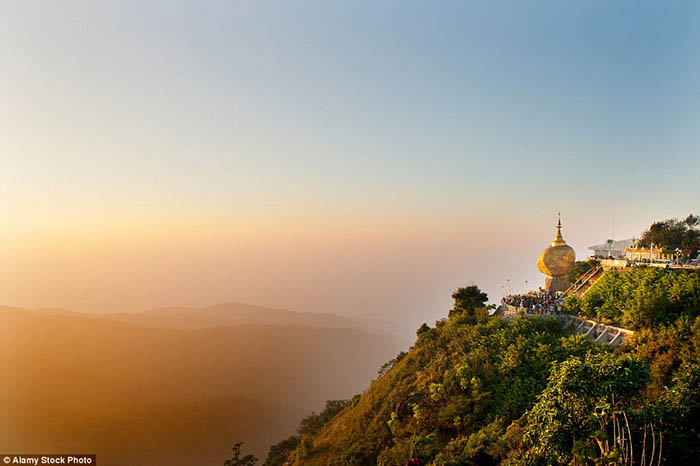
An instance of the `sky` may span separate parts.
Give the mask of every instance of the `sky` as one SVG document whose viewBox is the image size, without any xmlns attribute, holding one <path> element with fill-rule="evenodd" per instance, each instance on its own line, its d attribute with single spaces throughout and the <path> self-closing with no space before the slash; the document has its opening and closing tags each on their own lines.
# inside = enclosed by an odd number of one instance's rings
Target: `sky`
<svg viewBox="0 0 700 466">
<path fill-rule="evenodd" d="M 88 312 L 131 312 L 166 305 L 200 306 L 230 300 L 291 309 L 417 323 L 446 316 L 455 287 L 477 283 L 496 302 L 507 284 L 511 292 L 544 284 L 534 262 L 554 236 L 557 212 L 562 211 L 563 235 L 580 258 L 588 255 L 587 247 L 613 237 L 620 239 L 638 235 L 654 220 L 700 213 L 700 6 L 696 2 L 592 1 L 435 2 L 427 1 L 106 2 L 94 1 L 4 1 L 0 11 L 0 303 L 28 307 L 59 307 Z"/>
</svg>

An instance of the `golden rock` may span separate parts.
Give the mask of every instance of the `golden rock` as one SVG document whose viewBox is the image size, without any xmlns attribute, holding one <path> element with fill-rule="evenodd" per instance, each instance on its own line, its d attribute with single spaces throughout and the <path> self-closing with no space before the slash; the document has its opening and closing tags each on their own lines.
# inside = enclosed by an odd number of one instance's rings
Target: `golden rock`
<svg viewBox="0 0 700 466">
<path fill-rule="evenodd" d="M 537 260 L 537 266 L 539 271 L 551 278 L 557 278 L 564 277 L 568 271 L 570 267 L 575 261 L 575 252 L 573 248 L 566 244 L 561 234 L 561 221 L 559 220 L 557 227 L 557 232 L 554 240 L 549 247 L 544 250 Z"/>
</svg>

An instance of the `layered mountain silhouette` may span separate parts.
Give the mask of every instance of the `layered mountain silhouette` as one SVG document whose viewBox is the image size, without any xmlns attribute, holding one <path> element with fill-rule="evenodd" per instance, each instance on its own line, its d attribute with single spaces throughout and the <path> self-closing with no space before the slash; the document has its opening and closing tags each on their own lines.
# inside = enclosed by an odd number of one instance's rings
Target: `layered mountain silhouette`
<svg viewBox="0 0 700 466">
<path fill-rule="evenodd" d="M 362 325 L 340 316 L 265 309 L 257 306 L 230 303 L 204 308 L 162 308 L 139 314 L 84 315 L 57 309 L 38 311 L 0 307 L 0 361 L 5 382 L 0 387 L 0 443 L 7 451 L 96 453 L 102 465 L 161 465 L 221 464 L 233 442 L 246 441 L 246 446 L 263 458 L 270 443 L 292 432 L 300 416 L 322 407 L 327 398 L 346 398 L 362 390 L 363 382 L 375 375 L 378 367 L 406 345 L 399 338 L 363 331 Z"/>
<path fill-rule="evenodd" d="M 248 324 L 269 325 L 300 325 L 316 327 L 327 327 L 365 329 L 362 324 L 345 317 L 329 313 L 294 312 L 289 310 L 265 308 L 260 306 L 232 302 L 228 302 L 202 308 L 178 307 L 169 307 L 159 308 L 136 314 L 119 313 L 105 315 L 105 318 L 151 327 L 172 328 L 200 328 Z"/>
</svg>

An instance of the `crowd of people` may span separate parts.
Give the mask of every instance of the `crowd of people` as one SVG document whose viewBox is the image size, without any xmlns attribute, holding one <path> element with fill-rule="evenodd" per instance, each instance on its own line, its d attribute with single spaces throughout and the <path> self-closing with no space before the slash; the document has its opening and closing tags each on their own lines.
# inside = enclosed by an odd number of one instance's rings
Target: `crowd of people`
<svg viewBox="0 0 700 466">
<path fill-rule="evenodd" d="M 561 307 L 562 293 L 558 292 L 554 293 L 548 292 L 541 288 L 531 291 L 527 294 L 509 295 L 502 298 L 501 304 L 513 306 L 524 309 L 529 313 L 542 313 L 549 314 L 558 313 Z"/>
</svg>

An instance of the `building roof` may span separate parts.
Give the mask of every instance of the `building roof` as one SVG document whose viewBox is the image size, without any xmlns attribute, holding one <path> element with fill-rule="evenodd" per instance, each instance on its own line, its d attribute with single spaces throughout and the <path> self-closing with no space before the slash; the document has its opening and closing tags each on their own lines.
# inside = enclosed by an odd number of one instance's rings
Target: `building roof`
<svg viewBox="0 0 700 466">
<path fill-rule="evenodd" d="M 615 241 L 610 239 L 604 243 L 588 247 L 588 250 L 623 250 L 627 248 L 631 247 L 634 242 L 634 238 Z"/>
</svg>

